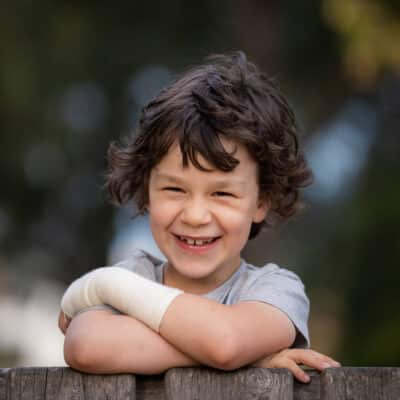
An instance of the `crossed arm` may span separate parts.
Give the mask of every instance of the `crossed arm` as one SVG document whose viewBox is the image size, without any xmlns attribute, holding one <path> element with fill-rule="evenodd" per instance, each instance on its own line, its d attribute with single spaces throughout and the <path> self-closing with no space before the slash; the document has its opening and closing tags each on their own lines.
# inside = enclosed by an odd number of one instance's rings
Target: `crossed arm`
<svg viewBox="0 0 400 400">
<path fill-rule="evenodd" d="M 65 332 L 64 353 L 67 364 L 74 368 L 88 373 L 109 374 L 122 373 L 155 374 L 161 373 L 173 367 L 195 366 L 199 364 L 181 352 L 144 324 L 131 317 L 124 315 L 118 315 L 105 310 L 90 311 L 77 315 L 68 325 L 68 321 L 59 323 L 60 328 Z"/>
<path fill-rule="evenodd" d="M 162 320 L 159 333 L 154 331 L 141 322 L 134 318 L 123 315 L 118 315 L 97 311 L 83 313 L 74 318 L 67 332 L 65 345 L 67 361 L 71 350 L 75 349 L 79 346 L 83 357 L 92 353 L 98 355 L 104 352 L 107 346 L 111 346 L 114 341 L 124 348 L 124 343 L 128 346 L 140 347 L 148 339 L 147 347 L 152 348 L 161 342 L 167 344 L 196 362 L 224 370 L 235 369 L 282 349 L 290 346 L 294 339 L 294 327 L 285 315 L 271 306 L 252 302 L 239 304 L 232 306 L 227 306 L 196 296 L 188 294 L 182 294 L 173 301 Z"/>
<path fill-rule="evenodd" d="M 228 370 L 255 363 L 259 366 L 270 366 L 271 355 L 289 347 L 294 342 L 295 332 L 293 324 L 283 312 L 269 305 L 256 302 L 246 302 L 228 306 L 190 294 L 179 294 L 170 304 L 163 316 L 157 332 L 132 316 L 117 315 L 107 311 L 91 311 L 80 314 L 73 319 L 66 332 L 64 349 L 66 362 L 74 368 L 93 373 L 113 373 L 126 372 L 148 374 L 160 373 L 170 368 L 179 366 L 206 365 L 221 369 Z M 323 361 L 319 358 L 312 366 L 318 368 L 317 364 Z"/>
</svg>

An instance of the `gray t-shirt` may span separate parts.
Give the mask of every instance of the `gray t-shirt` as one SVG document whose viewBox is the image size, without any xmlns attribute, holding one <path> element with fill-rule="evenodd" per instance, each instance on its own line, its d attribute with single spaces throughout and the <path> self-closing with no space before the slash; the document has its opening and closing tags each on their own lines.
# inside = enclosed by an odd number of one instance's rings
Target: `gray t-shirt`
<svg viewBox="0 0 400 400">
<path fill-rule="evenodd" d="M 269 304 L 283 311 L 290 319 L 296 328 L 297 333 L 295 341 L 292 346 L 296 348 L 309 348 L 309 337 L 307 324 L 309 312 L 309 301 L 305 293 L 303 284 L 297 275 L 286 269 L 279 267 L 275 264 L 269 263 L 262 267 L 256 267 L 242 260 L 238 269 L 226 282 L 212 291 L 203 295 L 205 297 L 223 304 L 234 304 L 245 301 L 257 301 Z M 137 250 L 130 258 L 114 265 L 114 266 L 127 269 L 156 282 L 163 283 L 164 268 L 166 263 L 141 250 Z M 81 312 L 96 309 L 110 309 L 114 312 L 119 312 L 108 305 L 89 307 Z"/>
</svg>

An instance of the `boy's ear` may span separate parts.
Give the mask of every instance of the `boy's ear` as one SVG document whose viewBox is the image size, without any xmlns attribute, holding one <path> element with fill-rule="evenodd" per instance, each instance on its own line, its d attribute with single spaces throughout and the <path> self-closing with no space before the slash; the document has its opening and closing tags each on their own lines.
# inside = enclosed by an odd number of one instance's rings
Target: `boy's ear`
<svg viewBox="0 0 400 400">
<path fill-rule="evenodd" d="M 270 200 L 266 199 L 259 199 L 256 210 L 255 211 L 253 217 L 253 222 L 256 223 L 261 223 L 266 217 L 271 206 L 271 204 Z"/>
</svg>

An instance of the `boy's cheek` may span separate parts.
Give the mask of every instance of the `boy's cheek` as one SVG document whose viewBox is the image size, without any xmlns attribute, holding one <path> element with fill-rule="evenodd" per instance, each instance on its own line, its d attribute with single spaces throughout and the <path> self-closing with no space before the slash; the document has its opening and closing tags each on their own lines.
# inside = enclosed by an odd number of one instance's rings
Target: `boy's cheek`
<svg viewBox="0 0 400 400">
<path fill-rule="evenodd" d="M 168 202 L 164 202 L 156 207 L 149 207 L 149 216 L 150 226 L 152 230 L 154 236 L 154 229 L 158 230 L 162 229 L 167 228 L 174 222 L 179 214 L 179 209 L 172 204 Z"/>
<path fill-rule="evenodd" d="M 149 210 L 150 217 L 159 218 L 166 218 L 167 216 L 171 216 L 177 212 L 178 208 L 178 204 L 173 201 L 168 201 L 165 197 L 159 196 L 154 196 L 148 207 L 148 212 Z"/>
<path fill-rule="evenodd" d="M 241 208 L 237 207 L 238 208 L 232 207 L 226 207 L 220 209 L 218 213 L 216 213 L 217 217 L 222 224 L 227 228 L 231 230 L 236 230 L 240 232 L 248 226 L 250 226 L 252 222 L 252 214 L 250 209 L 245 207 Z"/>
</svg>

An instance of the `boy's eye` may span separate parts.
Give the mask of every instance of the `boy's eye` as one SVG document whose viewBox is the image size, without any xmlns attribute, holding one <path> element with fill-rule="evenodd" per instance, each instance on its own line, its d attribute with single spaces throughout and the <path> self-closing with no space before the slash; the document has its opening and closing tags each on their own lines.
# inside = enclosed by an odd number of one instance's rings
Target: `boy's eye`
<svg viewBox="0 0 400 400">
<path fill-rule="evenodd" d="M 163 189 L 163 190 L 168 191 L 178 192 L 182 192 L 184 190 L 178 187 L 166 187 L 164 188 Z"/>
<path fill-rule="evenodd" d="M 234 197 L 234 194 L 233 194 L 229 192 L 222 191 L 218 191 L 214 193 L 216 194 L 215 195 L 219 197 Z"/>
</svg>

